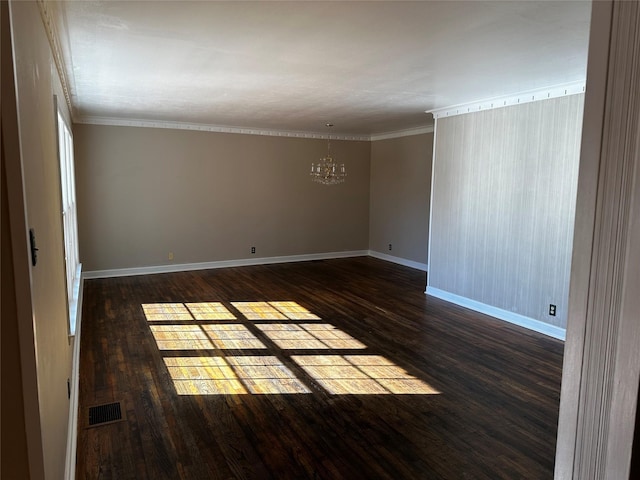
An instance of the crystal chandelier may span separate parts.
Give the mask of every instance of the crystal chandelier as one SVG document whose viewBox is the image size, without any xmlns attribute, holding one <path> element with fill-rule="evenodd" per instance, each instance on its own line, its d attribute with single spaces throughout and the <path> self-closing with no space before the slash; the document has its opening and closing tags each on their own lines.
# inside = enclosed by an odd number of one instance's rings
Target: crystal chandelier
<svg viewBox="0 0 640 480">
<path fill-rule="evenodd" d="M 330 135 L 328 141 L 328 151 L 326 156 L 320 159 L 317 164 L 312 163 L 310 175 L 313 181 L 325 185 L 335 185 L 345 182 L 346 172 L 344 163 L 340 164 L 337 164 L 331 155 L 330 148 Z M 334 124 L 328 123 L 325 125 L 330 128 Z"/>
</svg>

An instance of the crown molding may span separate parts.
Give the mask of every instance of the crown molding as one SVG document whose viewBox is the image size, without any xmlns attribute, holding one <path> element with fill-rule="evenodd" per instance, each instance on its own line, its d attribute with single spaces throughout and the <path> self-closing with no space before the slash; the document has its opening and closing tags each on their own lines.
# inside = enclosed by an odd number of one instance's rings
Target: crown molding
<svg viewBox="0 0 640 480">
<path fill-rule="evenodd" d="M 432 113 L 435 119 L 493 109 L 545 100 L 570 95 L 585 93 L 585 81 L 580 81 L 538 89 L 520 92 L 512 95 L 487 99 L 469 103 L 450 106 L 426 111 L 425 113 Z"/>
<path fill-rule="evenodd" d="M 187 130 L 208 132 L 271 136 L 291 138 L 322 139 L 357 141 L 374 141 L 429 133 L 433 133 L 435 127 L 431 126 L 419 127 L 385 133 L 368 135 L 359 135 L 343 133 L 333 133 L 329 135 L 325 132 L 310 132 L 283 130 L 275 130 L 245 127 L 240 127 L 182 122 L 175 122 L 159 120 L 135 119 L 127 119 L 114 117 L 92 116 L 83 116 L 76 119 L 74 123 L 96 125 L 153 128 Z"/>
<path fill-rule="evenodd" d="M 46 34 L 49 43 L 56 68 L 61 83 L 64 96 L 69 112 L 73 121 L 74 115 L 74 111 L 71 100 L 71 92 L 67 75 L 66 66 L 55 21 L 52 10 L 54 7 L 53 2 L 44 0 L 36 0 L 37 5 L 39 10 Z"/>
<path fill-rule="evenodd" d="M 428 126 L 418 127 L 414 128 L 384 133 L 378 134 L 373 134 L 369 137 L 371 141 L 375 141 L 417 135 L 429 133 L 434 133 L 434 128 L 433 124 Z"/>
<path fill-rule="evenodd" d="M 359 141 L 370 141 L 370 135 L 358 135 L 337 133 L 327 134 L 328 133 L 262 129 L 260 128 L 226 126 L 210 124 L 204 124 L 181 122 L 174 122 L 158 120 L 134 119 L 127 119 L 111 117 L 89 116 L 84 116 L 77 119 L 75 123 L 97 125 L 136 127 L 187 130 L 208 132 L 271 136 L 293 138 L 322 139 Z"/>
</svg>

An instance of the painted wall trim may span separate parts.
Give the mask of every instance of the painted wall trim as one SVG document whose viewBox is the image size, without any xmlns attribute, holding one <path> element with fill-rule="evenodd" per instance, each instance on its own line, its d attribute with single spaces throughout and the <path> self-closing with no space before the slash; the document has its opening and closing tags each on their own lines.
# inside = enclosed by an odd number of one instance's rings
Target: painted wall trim
<svg viewBox="0 0 640 480">
<path fill-rule="evenodd" d="M 344 133 L 334 133 L 330 135 L 326 133 L 282 130 L 275 130 L 250 127 L 242 127 L 167 121 L 143 119 L 126 119 L 113 117 L 91 116 L 83 116 L 75 119 L 75 123 L 97 125 L 154 128 L 201 131 L 219 133 L 226 133 L 269 136 L 292 138 L 327 139 L 354 141 L 374 141 L 416 135 L 433 132 L 433 126 L 425 126 L 378 134 L 364 135 Z"/>
<path fill-rule="evenodd" d="M 69 309 L 69 336 L 74 336 L 81 315 L 82 301 L 82 265 L 80 262 L 77 267 L 74 283 L 72 290 L 73 294 Z"/>
<path fill-rule="evenodd" d="M 431 174 L 430 193 L 429 206 L 428 229 L 428 241 L 427 264 L 431 264 L 432 242 L 432 231 L 433 233 L 432 224 L 433 215 L 434 195 L 436 156 L 437 134 L 437 119 L 434 124 L 434 131 L 432 147 L 432 159 Z M 430 277 L 429 275 L 427 278 L 427 285 L 428 285 Z"/>
<path fill-rule="evenodd" d="M 423 271 L 428 271 L 428 265 L 399 257 L 393 256 L 370 250 L 366 251 L 359 251 L 335 252 L 328 253 L 270 257 L 265 257 L 253 259 L 242 259 L 195 263 L 141 267 L 118 269 L 87 271 L 82 274 L 82 279 L 106 278 L 163 273 L 169 273 L 198 270 L 236 267 L 241 266 L 260 265 L 341 258 L 364 256 L 369 256 Z"/>
<path fill-rule="evenodd" d="M 434 128 L 433 124 L 428 126 L 418 127 L 414 128 L 384 133 L 378 134 L 372 134 L 369 140 L 374 141 L 397 138 L 403 137 L 423 134 L 430 133 L 434 133 Z"/>
<path fill-rule="evenodd" d="M 525 328 L 564 341 L 566 336 L 566 330 L 562 328 L 544 323 L 538 320 L 534 319 L 495 307 L 464 297 L 429 286 L 427 285 L 426 294 L 473 310 Z"/>
<path fill-rule="evenodd" d="M 96 125 L 138 127 L 167 129 L 188 130 L 210 132 L 283 137 L 294 138 L 323 139 L 328 139 L 358 141 L 370 141 L 370 135 L 359 135 L 344 133 L 333 133 L 329 136 L 328 133 L 263 129 L 250 127 L 242 127 L 192 123 L 142 119 L 127 119 L 111 117 L 87 116 L 77 118 L 76 123 Z"/>
<path fill-rule="evenodd" d="M 368 255 L 372 257 L 394 263 L 416 269 L 427 272 L 428 270 L 428 266 L 427 264 L 414 261 L 395 256 L 393 256 L 372 250 L 368 250 Z"/>
<path fill-rule="evenodd" d="M 52 10 L 52 2 L 44 0 L 37 0 L 37 3 L 48 40 L 54 61 L 61 83 L 65 99 L 69 112 L 73 121 L 74 115 L 74 110 L 71 98 L 71 91 L 69 78 L 67 75 L 67 69 L 65 61 L 65 57 L 63 54 L 56 24 Z"/>
<path fill-rule="evenodd" d="M 71 388 L 70 393 L 70 400 L 65 467 L 65 472 L 64 476 L 65 480 L 75 480 L 77 449 L 77 439 L 79 400 L 79 382 L 80 360 L 81 327 L 84 280 L 84 275 L 81 274 L 79 282 L 79 289 L 77 301 L 77 310 L 75 327 L 75 331 L 72 337 L 74 342 L 72 357 L 72 375 L 70 381 Z"/>
<path fill-rule="evenodd" d="M 317 260 L 321 260 L 365 256 L 369 255 L 367 250 L 358 250 L 356 251 L 332 252 L 325 253 L 269 257 L 228 260 L 183 264 L 175 264 L 143 267 L 103 270 L 85 271 L 82 278 L 86 279 L 105 278 L 178 272 L 244 266 L 273 264 Z"/>
<path fill-rule="evenodd" d="M 585 93 L 585 80 L 581 81 L 547 87 L 539 89 L 520 92 L 512 95 L 492 98 L 464 104 L 455 105 L 427 111 L 426 113 L 432 113 L 436 121 L 439 118 L 471 113 L 498 108 L 544 100 L 570 95 Z"/>
<path fill-rule="evenodd" d="M 568 335 L 564 355 L 554 478 L 558 480 L 588 479 L 599 480 L 630 479 L 633 474 L 631 463 L 638 440 L 635 419 L 638 414 L 638 390 L 640 374 L 640 323 L 637 316 L 640 308 L 640 120 L 640 2 L 596 1 L 592 5 L 587 74 L 589 88 L 585 96 L 585 121 L 583 130 L 568 313 Z"/>
</svg>

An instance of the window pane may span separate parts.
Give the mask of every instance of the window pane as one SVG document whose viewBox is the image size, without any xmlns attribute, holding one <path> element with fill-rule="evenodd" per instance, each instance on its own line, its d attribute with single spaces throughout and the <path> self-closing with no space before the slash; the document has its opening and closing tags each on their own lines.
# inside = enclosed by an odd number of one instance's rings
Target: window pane
<svg viewBox="0 0 640 480">
<path fill-rule="evenodd" d="M 77 281 L 77 274 L 79 263 L 77 235 L 77 220 L 75 194 L 73 151 L 73 141 L 70 130 L 59 111 L 57 116 L 58 132 L 58 139 L 60 170 L 62 221 L 65 252 L 65 263 L 69 308 L 70 316 L 76 311 L 75 304 L 76 300 L 74 288 Z M 70 318 L 70 332 L 74 334 L 75 318 Z"/>
</svg>

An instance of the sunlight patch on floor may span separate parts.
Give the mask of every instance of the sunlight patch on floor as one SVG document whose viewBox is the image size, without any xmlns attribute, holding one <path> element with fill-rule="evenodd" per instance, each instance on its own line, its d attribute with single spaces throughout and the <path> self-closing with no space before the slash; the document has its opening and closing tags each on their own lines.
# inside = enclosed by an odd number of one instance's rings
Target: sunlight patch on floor
<svg viewBox="0 0 640 480">
<path fill-rule="evenodd" d="M 237 309 L 249 320 L 285 320 L 288 318 L 267 302 L 230 302 Z"/>
<path fill-rule="evenodd" d="M 221 302 L 199 302 L 197 303 L 164 303 L 142 304 L 143 311 L 148 321 L 177 321 L 200 320 L 235 320 L 236 316 L 231 313 Z"/>
<path fill-rule="evenodd" d="M 337 355 L 296 355 L 291 357 L 299 365 L 331 394 L 436 394 L 441 393 L 424 382 L 410 375 L 404 370 L 382 356 L 366 355 L 349 355 L 345 356 Z"/>
<path fill-rule="evenodd" d="M 236 373 L 248 387 L 251 392 L 255 394 L 294 393 L 310 393 L 310 391 L 276 356 L 231 356 L 225 358 L 234 369 Z"/>
<path fill-rule="evenodd" d="M 192 315 L 183 303 L 156 303 L 154 304 L 142 304 L 143 310 L 148 321 L 166 321 L 189 320 L 193 319 Z"/>
<path fill-rule="evenodd" d="M 267 302 L 272 306 L 282 313 L 288 318 L 292 320 L 318 320 L 321 318 L 316 315 L 310 312 L 305 308 L 300 305 L 296 302 L 290 301 L 281 301 L 277 302 Z"/>
<path fill-rule="evenodd" d="M 294 301 L 274 301 L 270 302 L 230 302 L 231 308 L 219 302 L 167 303 L 141 304 L 158 348 L 163 353 L 166 367 L 179 395 L 272 394 L 295 394 L 312 392 L 300 378 L 305 378 L 316 388 L 321 388 L 333 395 L 439 394 L 441 393 L 383 356 L 366 354 L 367 346 L 349 334 L 329 323 L 321 323 L 319 317 Z M 276 355 L 260 355 L 260 350 L 269 350 Z"/>
<path fill-rule="evenodd" d="M 178 395 L 208 395 L 231 394 L 287 394 L 310 393 L 309 389 L 275 356 L 239 356 L 217 357 L 168 357 L 164 359 L 165 364 L 174 383 Z"/>
<path fill-rule="evenodd" d="M 195 320 L 235 320 L 236 316 L 231 313 L 221 302 L 201 302 L 199 303 L 186 303 L 185 305 L 189 310 Z"/>
<path fill-rule="evenodd" d="M 150 328 L 153 335 L 158 346 L 159 350 L 191 350 L 214 349 L 213 345 L 210 339 L 199 325 L 151 325 Z"/>
<path fill-rule="evenodd" d="M 248 330 L 245 326 L 236 324 L 214 324 L 212 325 L 202 325 L 202 328 L 207 335 L 217 348 L 222 349 L 266 349 L 265 345 Z"/>
<path fill-rule="evenodd" d="M 282 349 L 365 349 L 365 345 L 344 332 L 336 328 L 330 324 L 258 324 L 257 327 Z"/>
<path fill-rule="evenodd" d="M 168 357 L 163 359 L 179 395 L 204 395 L 227 394 L 247 394 L 246 390 L 229 365 L 220 357 Z"/>
</svg>

